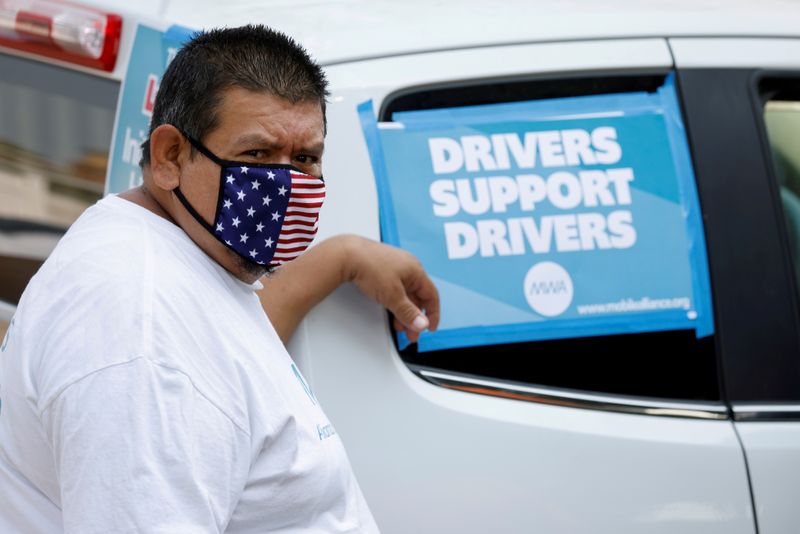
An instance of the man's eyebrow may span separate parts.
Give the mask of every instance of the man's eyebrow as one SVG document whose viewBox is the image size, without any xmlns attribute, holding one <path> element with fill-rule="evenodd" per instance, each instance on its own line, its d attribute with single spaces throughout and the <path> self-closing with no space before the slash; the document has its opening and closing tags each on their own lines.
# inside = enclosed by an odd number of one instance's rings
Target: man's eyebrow
<svg viewBox="0 0 800 534">
<path fill-rule="evenodd" d="M 252 147 L 265 148 L 271 150 L 281 149 L 281 145 L 263 134 L 253 133 L 251 134 L 245 134 L 235 140 L 233 146 L 236 147 Z M 322 154 L 324 151 L 324 142 L 309 144 L 311 145 L 303 146 L 297 151 L 312 154 Z"/>
<path fill-rule="evenodd" d="M 251 134 L 245 134 L 238 138 L 233 143 L 235 147 L 248 147 L 257 146 L 261 148 L 275 149 L 281 146 L 263 134 L 253 133 Z"/>
<path fill-rule="evenodd" d="M 318 154 L 322 154 L 324 151 L 324 142 L 320 142 L 318 143 L 313 143 L 309 145 L 303 146 L 297 151 L 303 153 Z"/>
</svg>

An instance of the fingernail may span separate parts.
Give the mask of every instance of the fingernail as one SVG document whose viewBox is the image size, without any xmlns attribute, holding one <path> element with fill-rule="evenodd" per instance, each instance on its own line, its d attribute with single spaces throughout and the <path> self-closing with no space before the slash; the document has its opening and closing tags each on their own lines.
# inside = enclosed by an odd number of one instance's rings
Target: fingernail
<svg viewBox="0 0 800 534">
<path fill-rule="evenodd" d="M 416 331 L 421 331 L 425 330 L 429 326 L 429 322 L 424 315 L 419 315 L 413 320 L 412 325 Z"/>
</svg>

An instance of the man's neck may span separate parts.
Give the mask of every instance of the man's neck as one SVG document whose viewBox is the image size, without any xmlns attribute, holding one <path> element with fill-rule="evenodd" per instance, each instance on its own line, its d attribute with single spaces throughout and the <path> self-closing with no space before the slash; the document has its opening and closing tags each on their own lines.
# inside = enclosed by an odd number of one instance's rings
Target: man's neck
<svg viewBox="0 0 800 534">
<path fill-rule="evenodd" d="M 136 204 L 163 218 L 179 227 L 181 227 L 170 215 L 153 196 L 145 185 L 143 185 L 118 194 L 119 197 Z M 260 278 L 262 275 L 255 275 L 241 269 L 236 269 L 236 262 L 234 254 L 221 249 L 216 255 L 206 250 L 190 235 L 193 240 L 208 255 L 234 276 L 246 283 L 251 284 Z"/>
<path fill-rule="evenodd" d="M 145 185 L 143 185 L 123 192 L 118 195 L 121 198 L 139 205 L 174 224 L 176 223 L 173 219 L 161 206 L 153 197 Z"/>
</svg>

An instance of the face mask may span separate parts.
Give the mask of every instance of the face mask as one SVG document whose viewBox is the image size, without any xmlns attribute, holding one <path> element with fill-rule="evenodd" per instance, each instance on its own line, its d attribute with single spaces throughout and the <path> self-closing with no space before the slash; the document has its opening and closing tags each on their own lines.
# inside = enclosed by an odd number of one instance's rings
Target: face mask
<svg viewBox="0 0 800 534">
<path fill-rule="evenodd" d="M 293 166 L 277 164 L 258 164 L 221 160 L 197 140 L 186 136 L 190 143 L 205 156 L 221 167 L 219 193 L 213 225 L 209 225 L 196 211 L 178 188 L 173 191 L 192 217 L 228 248 L 244 258 L 261 265 L 276 266 L 296 258 L 308 248 L 317 231 L 318 215 L 325 196 L 325 185 L 322 179 L 302 172 Z"/>
</svg>

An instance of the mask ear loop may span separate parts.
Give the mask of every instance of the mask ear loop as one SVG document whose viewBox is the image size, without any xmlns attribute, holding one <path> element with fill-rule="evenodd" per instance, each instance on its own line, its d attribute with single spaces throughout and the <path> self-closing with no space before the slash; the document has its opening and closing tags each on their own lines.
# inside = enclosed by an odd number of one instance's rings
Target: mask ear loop
<svg viewBox="0 0 800 534">
<path fill-rule="evenodd" d="M 214 154 L 206 147 L 199 141 L 185 133 L 181 131 L 181 132 L 195 149 L 196 149 L 213 162 L 217 164 L 223 168 L 227 162 L 218 157 Z"/>
<path fill-rule="evenodd" d="M 194 208 L 180 190 L 178 186 L 172 190 L 181 203 L 194 219 L 200 224 L 209 232 L 214 236 L 214 227 L 205 220 Z M 215 218 L 216 221 L 216 215 Z"/>
<path fill-rule="evenodd" d="M 185 138 L 189 141 L 192 146 L 213 162 L 220 166 L 219 193 L 215 209 L 214 222 L 218 219 L 220 207 L 224 190 L 223 184 L 225 167 L 223 161 L 214 154 L 200 142 L 180 129 L 178 129 Z M 216 238 L 214 225 L 210 224 L 199 214 L 180 190 L 180 186 L 176 186 L 172 191 L 192 217 Z"/>
</svg>

